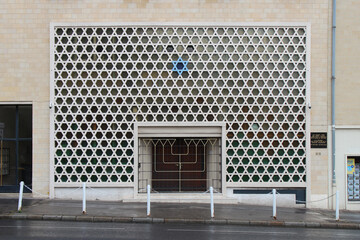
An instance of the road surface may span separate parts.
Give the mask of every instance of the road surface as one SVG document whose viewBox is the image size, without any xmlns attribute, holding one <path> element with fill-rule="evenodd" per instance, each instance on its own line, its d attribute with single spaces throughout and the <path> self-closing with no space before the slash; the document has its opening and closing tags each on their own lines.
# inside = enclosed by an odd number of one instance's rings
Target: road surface
<svg viewBox="0 0 360 240">
<path fill-rule="evenodd" d="M 58 221 L 0 220 L 0 239 L 13 239 L 17 240 L 34 239 L 69 239 L 73 240 L 78 239 L 102 239 L 100 240 L 113 239 L 154 240 L 164 239 L 179 240 L 193 239 L 200 240 L 223 239 L 232 240 L 247 239 L 256 240 L 265 239 L 269 240 L 274 239 L 294 240 L 317 239 L 315 240 L 324 239 L 328 240 L 335 239 L 360 239 L 360 230 L 325 229 L 297 228 L 265 227 L 244 226 L 216 225 L 170 224 L 111 223 L 72 222 Z"/>
</svg>

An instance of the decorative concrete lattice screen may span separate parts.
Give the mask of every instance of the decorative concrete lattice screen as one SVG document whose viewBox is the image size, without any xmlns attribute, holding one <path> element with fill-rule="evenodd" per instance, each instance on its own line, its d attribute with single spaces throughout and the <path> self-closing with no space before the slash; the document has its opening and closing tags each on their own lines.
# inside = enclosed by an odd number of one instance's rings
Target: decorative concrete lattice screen
<svg viewBox="0 0 360 240">
<path fill-rule="evenodd" d="M 226 122 L 226 182 L 231 184 L 258 183 L 305 183 L 306 177 L 306 27 L 97 27 L 54 27 L 53 41 L 54 97 L 54 161 L 55 183 L 83 182 L 112 183 L 134 182 L 134 122 L 140 122 Z"/>
</svg>

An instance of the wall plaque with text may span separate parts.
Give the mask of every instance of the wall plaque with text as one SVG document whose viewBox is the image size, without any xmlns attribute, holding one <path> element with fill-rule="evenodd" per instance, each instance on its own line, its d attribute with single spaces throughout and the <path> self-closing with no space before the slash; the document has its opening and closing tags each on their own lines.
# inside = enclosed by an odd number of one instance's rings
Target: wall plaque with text
<svg viewBox="0 0 360 240">
<path fill-rule="evenodd" d="M 325 132 L 315 132 L 311 133 L 311 148 L 327 148 L 327 133 Z"/>
</svg>

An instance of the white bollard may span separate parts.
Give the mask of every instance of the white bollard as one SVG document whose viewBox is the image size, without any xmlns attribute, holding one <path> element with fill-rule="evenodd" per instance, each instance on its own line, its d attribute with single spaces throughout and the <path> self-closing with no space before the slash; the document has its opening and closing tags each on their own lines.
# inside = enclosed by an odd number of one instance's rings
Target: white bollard
<svg viewBox="0 0 360 240">
<path fill-rule="evenodd" d="M 86 214 L 86 184 L 84 181 L 83 186 L 83 197 L 82 212 L 84 214 Z"/>
<path fill-rule="evenodd" d="M 276 219 L 276 213 L 277 215 L 276 210 L 276 189 L 274 189 L 272 190 L 273 198 L 273 219 Z"/>
<path fill-rule="evenodd" d="M 337 189 L 336 194 L 336 215 L 335 213 L 336 217 L 336 221 L 339 221 L 339 192 Z"/>
<path fill-rule="evenodd" d="M 22 180 L 20 183 L 19 195 L 18 208 L 18 212 L 21 212 L 22 206 L 23 193 L 24 183 Z"/>
<path fill-rule="evenodd" d="M 151 189 L 150 185 L 147 185 L 147 216 L 150 216 L 150 195 Z"/>
<path fill-rule="evenodd" d="M 211 185 L 210 190 L 210 198 L 211 212 L 211 218 L 214 218 L 214 203 L 213 192 L 213 188 Z"/>
</svg>

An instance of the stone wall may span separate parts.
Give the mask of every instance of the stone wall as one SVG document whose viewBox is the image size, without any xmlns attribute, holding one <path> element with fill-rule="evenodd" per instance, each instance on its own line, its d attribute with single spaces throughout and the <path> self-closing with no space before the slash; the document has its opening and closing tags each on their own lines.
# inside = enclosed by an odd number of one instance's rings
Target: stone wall
<svg viewBox="0 0 360 240">
<path fill-rule="evenodd" d="M 288 22 L 302 22 L 311 24 L 311 121 L 312 131 L 328 131 L 329 118 L 330 62 L 330 33 L 331 1 L 326 0 L 190 0 L 78 0 L 2 0 L 0 10 L 0 103 L 7 102 L 29 102 L 33 104 L 33 140 L 34 146 L 33 157 L 34 189 L 46 194 L 49 190 L 49 74 L 50 53 L 49 32 L 50 22 L 81 22 L 98 23 L 103 22 L 126 23 L 174 22 L 179 23 L 193 22 L 200 23 L 231 23 L 269 22 L 277 23 Z M 312 194 L 324 194 L 327 190 L 328 159 L 326 150 L 319 153 L 312 152 L 311 174 Z M 355 42 L 360 36 L 355 34 L 351 41 Z M 355 52 L 352 48 L 348 52 L 352 53 L 356 56 Z M 349 68 L 355 65 L 343 65 Z M 345 1 L 355 4 L 356 1 Z M 344 111 L 349 108 L 344 106 Z"/>
<path fill-rule="evenodd" d="M 360 72 L 359 63 L 360 49 L 359 45 L 360 39 L 360 25 L 359 27 L 360 17 L 359 13 L 360 5 L 360 1 L 354 0 L 350 0 L 346 1 L 337 1 L 337 5 L 336 14 L 337 14 L 336 27 L 336 92 L 335 96 L 336 102 L 335 109 L 336 107 L 336 125 L 360 125 L 360 94 L 358 93 L 360 88 Z"/>
</svg>

